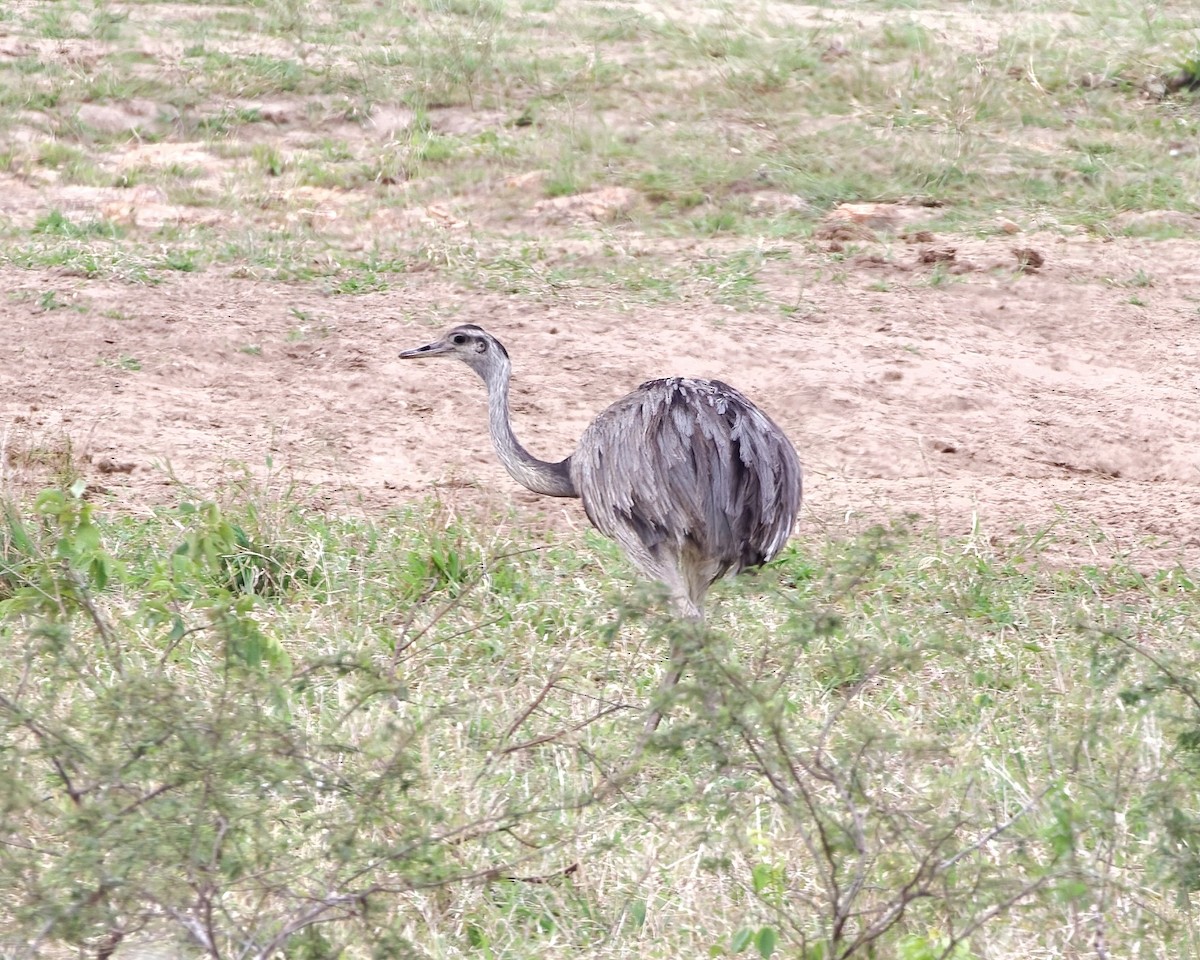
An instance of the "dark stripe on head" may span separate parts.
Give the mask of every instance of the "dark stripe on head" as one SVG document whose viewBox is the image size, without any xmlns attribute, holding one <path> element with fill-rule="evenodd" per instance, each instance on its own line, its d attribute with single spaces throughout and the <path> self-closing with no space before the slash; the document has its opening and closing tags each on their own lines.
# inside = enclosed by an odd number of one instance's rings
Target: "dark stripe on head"
<svg viewBox="0 0 1200 960">
<path fill-rule="evenodd" d="M 508 357 L 507 351 L 500 342 L 481 327 L 475 324 L 459 324 L 450 333 L 462 333 L 475 338 L 481 338 L 494 345 L 498 352 L 507 359 Z"/>
</svg>

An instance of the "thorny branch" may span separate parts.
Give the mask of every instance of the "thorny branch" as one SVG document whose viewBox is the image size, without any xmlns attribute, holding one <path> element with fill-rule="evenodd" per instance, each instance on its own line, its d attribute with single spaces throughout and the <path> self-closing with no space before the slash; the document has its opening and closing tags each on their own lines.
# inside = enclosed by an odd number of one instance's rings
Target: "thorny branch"
<svg viewBox="0 0 1200 960">
<path fill-rule="evenodd" d="M 764 709 L 758 713 L 766 718 L 766 739 L 756 733 L 753 725 L 735 714 L 739 737 L 786 811 L 799 805 L 805 816 L 794 818 L 794 824 L 814 863 L 824 863 L 821 875 L 830 922 L 829 935 L 834 957 L 849 958 L 880 938 L 901 920 L 912 902 L 939 896 L 935 884 L 955 867 L 1010 830 L 1041 804 L 1050 788 L 1044 788 L 1004 821 L 994 825 L 948 857 L 939 855 L 968 824 L 961 816 L 922 838 L 909 876 L 878 905 L 868 906 L 860 902 L 868 886 L 872 866 L 881 851 L 868 818 L 892 819 L 888 812 L 875 809 L 869 799 L 855 801 L 862 788 L 853 785 L 875 741 L 871 736 L 861 739 L 846 764 L 832 763 L 827 741 L 847 707 L 848 699 L 826 719 L 813 744 L 803 751 L 794 748 L 781 722 Z M 1046 875 L 1020 886 L 972 917 L 941 956 L 948 957 L 957 943 L 1046 884 Z M 831 816 L 827 801 L 815 793 L 814 784 L 825 784 L 836 796 L 844 817 Z M 843 877 L 844 856 L 834 832 L 843 830 L 854 854 L 849 877 Z M 731 688 L 766 705 L 741 679 L 723 668 Z M 875 675 L 874 671 L 855 686 L 859 690 Z"/>
</svg>

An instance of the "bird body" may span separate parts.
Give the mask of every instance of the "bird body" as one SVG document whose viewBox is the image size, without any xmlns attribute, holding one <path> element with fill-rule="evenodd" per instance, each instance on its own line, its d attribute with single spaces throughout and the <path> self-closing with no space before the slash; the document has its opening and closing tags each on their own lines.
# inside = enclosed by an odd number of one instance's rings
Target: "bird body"
<svg viewBox="0 0 1200 960">
<path fill-rule="evenodd" d="M 801 500 L 801 471 L 795 451 L 777 426 L 742 394 L 720 381 L 674 378 L 649 381 L 602 412 L 585 431 L 570 461 L 570 474 L 590 520 L 599 531 L 616 540 L 639 569 L 667 586 L 680 610 L 690 619 L 700 619 L 708 586 L 727 573 L 761 565 L 780 552 L 791 531 Z"/>
<path fill-rule="evenodd" d="M 503 345 L 480 327 L 471 324 L 454 327 L 435 343 L 401 353 L 402 359 L 453 354 L 473 368 L 488 385 L 490 431 L 498 457 L 515 480 L 536 492 L 552 496 L 579 497 L 593 526 L 619 543 L 637 569 L 666 586 L 683 617 L 702 621 L 704 596 L 717 578 L 768 562 L 782 549 L 794 525 L 801 502 L 801 468 L 794 447 L 777 425 L 740 392 L 718 380 L 675 378 L 648 381 L 604 410 L 585 430 L 574 453 L 560 462 L 542 462 L 528 453 L 512 432 L 508 403 L 511 362 Z"/>
</svg>

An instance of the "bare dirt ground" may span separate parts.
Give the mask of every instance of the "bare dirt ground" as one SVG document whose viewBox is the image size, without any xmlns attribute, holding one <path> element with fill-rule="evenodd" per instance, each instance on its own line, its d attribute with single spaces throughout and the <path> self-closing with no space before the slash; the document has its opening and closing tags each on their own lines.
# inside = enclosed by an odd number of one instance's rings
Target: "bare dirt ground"
<svg viewBox="0 0 1200 960">
<path fill-rule="evenodd" d="M 481 382 L 452 361 L 402 362 L 398 350 L 426 342 L 451 323 L 477 322 L 504 339 L 515 361 L 514 418 L 526 446 L 545 459 L 563 457 L 592 415 L 645 379 L 677 374 L 724 378 L 758 401 L 792 436 L 807 471 L 802 530 L 834 536 L 910 511 L 950 536 L 969 532 L 976 517 L 984 533 L 1001 538 L 1054 525 L 1059 549 L 1076 561 L 1123 552 L 1144 563 L 1200 562 L 1200 340 L 1197 336 L 1200 265 L 1193 243 L 1022 235 L 956 243 L 955 262 L 975 269 L 936 283 L 918 245 L 895 245 L 847 259 L 837 276 L 809 245 L 775 245 L 790 255 L 768 261 L 758 279 L 778 301 L 806 304 L 790 317 L 774 307 L 740 313 L 705 304 L 627 307 L 506 296 L 464 289 L 426 272 L 397 277 L 388 293 L 333 298 L 312 287 L 232 278 L 215 268 L 148 287 L 14 269 L 0 272 L 0 427 L 9 487 L 34 488 L 66 441 L 99 496 L 133 512 L 182 497 L 169 472 L 204 494 L 243 472 L 295 485 L 314 507 L 379 513 L 431 495 L 458 509 L 512 506 L 528 523 L 586 525 L 579 504 L 538 498 L 511 482 L 491 456 Z M 1036 248 L 1046 261 L 1036 272 L 1013 270 L 1018 247 Z M 59 301 L 83 308 L 44 309 L 39 296 L 52 287 Z"/>
<path fill-rule="evenodd" d="M 645 379 L 675 374 L 721 377 L 750 395 L 791 434 L 807 470 L 802 530 L 833 537 L 909 512 L 945 533 L 1006 537 L 1053 528 L 1058 550 L 1075 561 L 1124 553 L 1149 563 L 1200 562 L 1200 399 L 1197 367 L 1200 267 L 1195 240 L 1102 239 L 1033 215 L 987 239 L 933 235 L 905 243 L 902 224 L 819 228 L 812 239 L 765 241 L 752 280 L 761 296 L 726 307 L 690 289 L 662 304 L 614 282 L 587 290 L 567 283 L 502 294 L 462 267 L 388 274 L 386 292 L 331 297 L 317 284 L 248 279 L 227 267 L 162 271 L 158 286 L 85 278 L 50 269 L 0 267 L 0 487 L 24 493 L 80 469 L 96 497 L 133 512 L 193 494 L 208 497 L 245 474 L 295 488 L 314 508 L 382 512 L 431 495 L 462 511 L 514 507 L 521 520 L 571 528 L 587 523 L 578 504 L 539 498 L 517 487 L 492 459 L 481 384 L 462 366 L 399 361 L 397 354 L 455 322 L 480 322 L 506 341 L 515 362 L 514 415 L 526 446 L 544 458 L 563 457 L 592 415 Z M 307 74 L 357 65 L 361 38 L 348 28 L 328 49 L 269 17 L 251 37 L 237 7 L 127 4 L 106 21 L 19 2 L 0 35 L 0 60 L 24 64 L 13 76 L 30 86 L 5 130 L 14 150 L 0 176 L 0 223 L 26 238 L 52 210 L 76 224 L 107 223 L 148 244 L 193 230 L 235 239 L 243 229 L 316 234 L 357 253 L 383 235 L 405 247 L 409 233 L 510 243 L 501 256 L 518 262 L 525 242 L 581 263 L 614 238 L 628 275 L 754 251 L 753 236 L 691 241 L 639 235 L 631 208 L 655 216 L 630 186 L 544 188 L 545 170 L 580 152 L 554 140 L 575 122 L 542 103 L 536 123 L 525 113 L 529 91 L 499 83 L 505 61 L 463 79 L 452 56 L 492 29 L 533 65 L 547 43 L 562 55 L 551 84 L 574 90 L 578 36 L 557 36 L 546 21 L 471 20 L 426 3 L 429 34 L 389 20 L 369 35 L 406 41 L 391 52 L 413 75 L 387 73 L 391 59 L 363 61 L 379 82 L 354 89 L 372 109 L 351 111 Z M 1061 155 L 1058 184 L 1078 184 L 1082 160 L 1098 184 L 1162 158 L 1159 126 L 1128 165 L 1133 134 L 1089 146 L 1097 129 L 1131 130 L 1148 116 L 1187 132 L 1182 114 L 1142 94 L 1083 99 L 1095 87 L 1117 90 L 1115 78 L 1069 73 L 1059 87 L 1082 90 L 1068 112 L 1053 107 L 1004 39 L 1053 28 L 1083 72 L 1093 43 L 1079 15 L 1035 10 L 984 16 L 956 10 L 842 11 L 822 5 L 766 4 L 759 18 L 734 23 L 725 7 L 686 6 L 694 36 L 644 28 L 683 9 L 634 3 L 608 12 L 582 4 L 570 29 L 615 38 L 605 56 L 650 84 L 626 103 L 607 80 L 604 134 L 630 145 L 678 121 L 708 135 L 723 122 L 725 142 L 670 140 L 673 155 L 707 144 L 717 166 L 695 183 L 721 183 L 754 216 L 810 211 L 804 198 L 730 165 L 729 156 L 762 155 L 774 177 L 783 167 L 764 142 L 833 127 L 869 131 L 896 112 L 887 71 L 932 77 L 927 107 L 967 92 L 997 107 L 985 112 L 969 97 L 954 108 L 980 125 L 972 144 L 988 143 L 990 115 L 1004 136 L 994 152 L 958 158 L 1000 178 Z M 779 104 L 693 117 L 660 91 L 717 74 L 737 88 L 757 46 L 738 68 L 737 41 L 775 35 L 783 24 L 812 31 L 814 63 L 777 59 L 777 73 L 840 108 L 780 134 L 795 105 L 791 92 Z M 449 199 L 421 206 L 387 158 L 409 158 L 438 139 L 462 161 L 502 141 L 510 153 L 544 139 L 548 152 L 459 183 L 432 159 L 413 167 Z M 870 167 L 872 145 L 940 170 L 946 143 L 897 138 L 849 140 L 852 161 Z M 1075 147 L 1073 118 L 1084 109 L 1122 112 L 1128 124 L 1097 123 Z M 399 94 L 416 77 L 430 88 L 420 125 Z M 337 180 L 341 154 L 371 160 L 364 183 Z M 488 76 L 506 110 L 465 107 Z M 255 115 L 196 141 L 199 120 Z M 314 6 L 309 29 L 337 22 L 340 8 Z M 1195 231 L 1195 215 L 1167 209 L 1164 225 Z M 442 60 L 403 59 L 435 38 Z M 1153 183 L 1137 194 L 1149 207 L 1172 195 Z M 296 178 L 309 160 L 326 187 Z M 963 50 L 986 66 L 958 75 Z M 886 195 L 833 185 L 832 195 Z M 76 80 L 100 84 L 77 102 Z M 183 78 L 207 92 L 194 104 Z M 673 183 L 670 162 L 651 183 Z M 1104 172 L 1087 158 L 1103 146 Z M 640 160 L 653 174 L 654 146 Z M 758 51 L 782 58 L 787 44 Z M 107 22 L 110 40 L 90 37 Z"/>
</svg>

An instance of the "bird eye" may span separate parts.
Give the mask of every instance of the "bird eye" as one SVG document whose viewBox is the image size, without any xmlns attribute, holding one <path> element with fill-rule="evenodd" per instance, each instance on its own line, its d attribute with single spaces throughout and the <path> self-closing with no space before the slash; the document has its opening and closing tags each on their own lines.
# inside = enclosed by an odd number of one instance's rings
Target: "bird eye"
<svg viewBox="0 0 1200 960">
<path fill-rule="evenodd" d="M 461 345 L 465 343 L 467 339 L 465 335 L 461 334 L 457 334 L 452 338 L 452 342 L 457 345 Z"/>
</svg>

